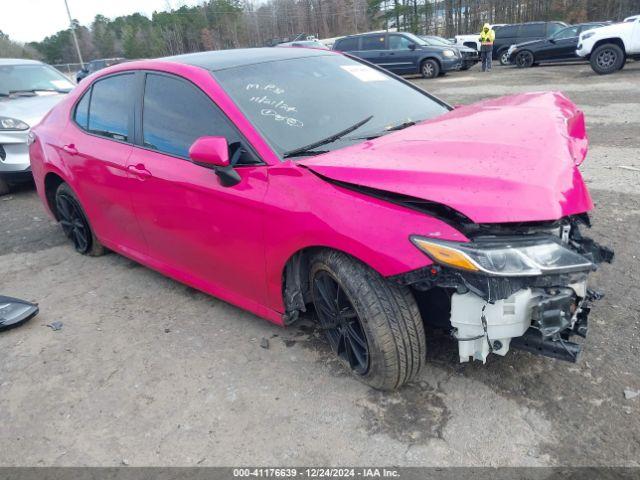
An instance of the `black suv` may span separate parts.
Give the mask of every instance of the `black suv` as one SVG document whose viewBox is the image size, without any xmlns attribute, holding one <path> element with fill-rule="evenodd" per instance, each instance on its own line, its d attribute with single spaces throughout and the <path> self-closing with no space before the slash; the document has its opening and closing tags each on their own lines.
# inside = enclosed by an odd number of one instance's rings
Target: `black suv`
<svg viewBox="0 0 640 480">
<path fill-rule="evenodd" d="M 345 52 L 361 58 L 397 74 L 411 74 L 420 73 L 426 78 L 433 78 L 450 70 L 459 70 L 462 66 L 462 59 L 458 48 L 452 45 L 431 45 L 426 41 L 411 33 L 403 32 L 390 33 L 382 32 L 376 33 L 347 36 L 336 41 L 333 47 L 334 50 Z"/>
<path fill-rule="evenodd" d="M 532 22 L 517 24 L 511 24 L 494 28 L 496 36 L 493 48 L 493 59 L 499 59 L 502 65 L 509 65 L 508 49 L 512 45 L 519 44 L 524 42 L 543 39 L 550 37 L 556 32 L 568 26 L 565 22 L 553 21 L 551 22 Z"/>
<path fill-rule="evenodd" d="M 562 29 L 545 39 L 526 42 L 512 46 L 508 49 L 509 57 L 509 61 L 520 68 L 526 68 L 542 62 L 547 62 L 580 60 L 584 61 L 586 60 L 576 55 L 576 51 L 580 33 L 606 25 L 606 23 L 600 22 L 587 23 L 574 25 Z"/>
</svg>

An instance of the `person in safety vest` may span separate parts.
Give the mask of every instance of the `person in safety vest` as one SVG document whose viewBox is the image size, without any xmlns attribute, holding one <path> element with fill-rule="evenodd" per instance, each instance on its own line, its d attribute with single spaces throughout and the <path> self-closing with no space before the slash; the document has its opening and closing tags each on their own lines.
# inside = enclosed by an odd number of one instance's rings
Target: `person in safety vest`
<svg viewBox="0 0 640 480">
<path fill-rule="evenodd" d="M 488 23 L 485 23 L 482 30 L 480 34 L 481 51 L 482 67 L 483 72 L 491 70 L 492 66 L 492 55 L 493 45 L 495 38 L 495 32 Z"/>
</svg>

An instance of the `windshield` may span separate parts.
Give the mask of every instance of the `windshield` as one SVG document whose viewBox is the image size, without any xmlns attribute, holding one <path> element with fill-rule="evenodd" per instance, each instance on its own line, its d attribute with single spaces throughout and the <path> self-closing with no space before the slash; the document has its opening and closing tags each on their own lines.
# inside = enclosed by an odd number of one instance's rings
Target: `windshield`
<svg viewBox="0 0 640 480">
<path fill-rule="evenodd" d="M 451 46 L 453 45 L 453 43 L 446 39 L 441 37 L 431 36 L 429 37 L 425 37 L 424 39 L 432 45 Z"/>
<path fill-rule="evenodd" d="M 402 36 L 403 35 L 408 38 L 415 43 L 419 45 L 424 46 L 428 45 L 428 43 L 423 39 L 414 34 L 407 32 L 402 32 Z"/>
<path fill-rule="evenodd" d="M 0 93 L 5 94 L 22 91 L 39 91 L 44 90 L 61 91 L 68 92 L 73 88 L 73 84 L 69 80 L 56 70 L 49 66 L 41 64 L 33 64 L 29 65 L 4 65 L 0 66 Z"/>
<path fill-rule="evenodd" d="M 357 129 L 322 147 L 322 151 L 337 149 L 360 141 L 368 136 L 377 136 L 400 124 L 432 118 L 448 111 L 446 107 L 418 90 L 380 71 L 341 55 L 330 54 L 277 61 L 232 68 L 214 72 L 216 78 L 248 118 L 267 140 L 280 156 L 331 137 L 364 119 L 371 118 Z"/>
</svg>

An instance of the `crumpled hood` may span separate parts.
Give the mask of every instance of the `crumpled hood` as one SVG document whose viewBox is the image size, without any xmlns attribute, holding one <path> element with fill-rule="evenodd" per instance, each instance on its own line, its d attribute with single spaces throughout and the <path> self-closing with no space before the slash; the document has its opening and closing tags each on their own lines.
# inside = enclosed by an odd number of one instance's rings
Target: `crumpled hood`
<svg viewBox="0 0 640 480">
<path fill-rule="evenodd" d="M 566 96 L 556 92 L 540 92 L 499 98 L 457 108 L 439 117 L 382 137 L 322 155 L 299 160 L 300 164 L 329 179 L 409 196 L 446 205 L 462 213 L 477 223 L 549 221 L 590 210 L 593 205 L 577 166 L 584 160 L 588 148 L 583 114 Z"/>
<path fill-rule="evenodd" d="M 22 121 L 26 123 L 31 127 L 37 124 L 49 111 L 52 107 L 65 98 L 66 94 L 56 93 L 48 93 L 44 94 L 39 94 L 32 96 L 5 98 L 0 98 L 0 116 L 11 117 Z"/>
</svg>

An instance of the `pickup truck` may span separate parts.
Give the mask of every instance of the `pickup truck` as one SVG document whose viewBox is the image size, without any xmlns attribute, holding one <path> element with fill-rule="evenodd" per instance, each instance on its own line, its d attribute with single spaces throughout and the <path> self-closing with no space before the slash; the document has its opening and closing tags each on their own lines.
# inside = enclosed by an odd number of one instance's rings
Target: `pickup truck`
<svg viewBox="0 0 640 480">
<path fill-rule="evenodd" d="M 598 28 L 580 34 L 576 54 L 589 60 L 592 68 L 597 74 L 609 74 L 622 69 L 628 57 L 640 61 L 640 15 L 634 15 L 621 22 Z"/>
</svg>

